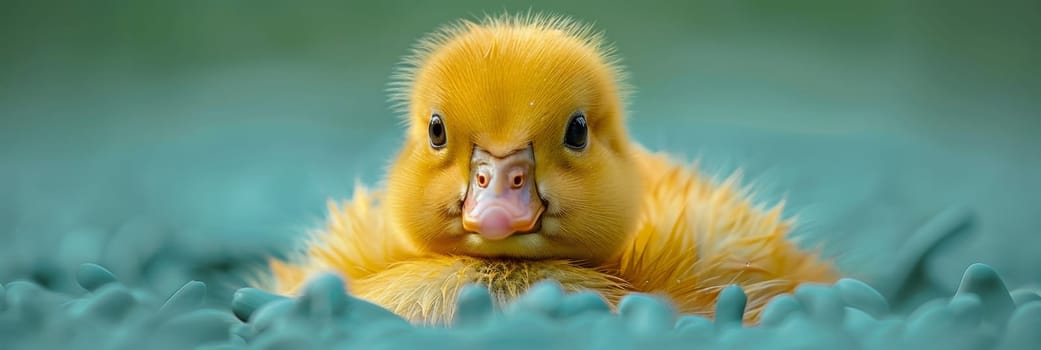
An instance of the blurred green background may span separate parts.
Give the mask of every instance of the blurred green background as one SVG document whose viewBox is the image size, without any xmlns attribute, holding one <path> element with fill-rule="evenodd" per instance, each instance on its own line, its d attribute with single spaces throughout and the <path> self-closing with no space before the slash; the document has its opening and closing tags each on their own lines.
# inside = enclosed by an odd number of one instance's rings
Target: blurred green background
<svg viewBox="0 0 1041 350">
<path fill-rule="evenodd" d="M 301 231 L 321 224 L 326 199 L 348 197 L 357 179 L 376 185 L 400 138 L 396 116 L 390 113 L 384 90 L 394 66 L 420 36 L 449 21 L 505 11 L 547 11 L 594 23 L 618 49 L 637 91 L 631 100 L 631 130 L 645 145 L 701 161 L 711 174 L 723 175 L 742 167 L 765 201 L 787 199 L 788 211 L 801 219 L 800 232 L 826 243 L 850 271 L 890 285 L 906 283 L 895 275 L 910 275 L 920 295 L 950 292 L 968 263 L 982 261 L 997 267 L 1015 287 L 1041 283 L 1041 209 L 1040 205 L 1041 59 L 1041 1 L 907 1 L 453 1 L 52 1 L 4 0 L 0 12 L 0 280 L 61 274 L 82 261 L 101 261 L 127 279 L 174 287 L 206 269 L 223 268 L 287 249 Z M 907 253 L 927 223 L 950 208 L 962 208 L 969 233 Z M 899 254 L 918 254 L 925 262 L 895 259 Z"/>
</svg>

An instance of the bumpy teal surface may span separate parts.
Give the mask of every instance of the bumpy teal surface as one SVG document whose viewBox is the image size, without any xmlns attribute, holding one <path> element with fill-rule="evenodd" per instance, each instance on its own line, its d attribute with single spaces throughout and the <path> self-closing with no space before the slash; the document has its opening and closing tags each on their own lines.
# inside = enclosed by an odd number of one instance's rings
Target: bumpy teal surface
<svg viewBox="0 0 1041 350">
<path fill-rule="evenodd" d="M 967 268 L 955 296 L 926 303 L 908 317 L 894 317 L 885 298 L 865 283 L 846 278 L 832 286 L 808 285 L 772 301 L 762 315 L 762 325 L 746 329 L 741 322 L 746 300 L 741 289 L 733 286 L 721 292 L 714 321 L 697 316 L 676 315 L 668 304 L 648 295 L 633 294 L 624 298 L 616 315 L 593 293 L 564 294 L 556 283 L 547 281 L 535 286 L 519 300 L 502 310 L 492 308 L 491 298 L 483 287 L 472 286 L 461 291 L 457 323 L 447 327 L 415 327 L 384 309 L 344 293 L 344 282 L 332 274 L 312 278 L 301 297 L 291 299 L 246 287 L 235 293 L 230 305 L 204 306 L 208 286 L 195 280 L 184 285 L 165 300 L 152 293 L 122 285 L 112 273 L 96 264 L 83 264 L 76 273 L 76 281 L 88 292 L 77 295 L 50 292 L 32 282 L 13 282 L 0 289 L 0 334 L 6 349 L 175 349 L 194 348 L 217 349 L 419 349 L 691 349 L 1036 349 L 1041 340 L 1041 295 L 1028 291 L 1009 292 L 1001 278 L 991 267 L 979 263 Z"/>
</svg>

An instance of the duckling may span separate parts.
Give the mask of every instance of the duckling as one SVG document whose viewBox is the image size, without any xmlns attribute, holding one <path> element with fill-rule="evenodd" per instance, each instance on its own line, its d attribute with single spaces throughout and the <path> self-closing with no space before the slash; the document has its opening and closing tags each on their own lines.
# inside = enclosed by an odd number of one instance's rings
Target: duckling
<svg viewBox="0 0 1041 350">
<path fill-rule="evenodd" d="M 300 257 L 270 261 L 269 289 L 282 294 L 295 294 L 308 277 L 329 270 L 346 278 L 351 294 L 382 306 L 417 324 L 446 324 L 453 320 L 457 295 L 466 283 L 486 285 L 500 307 L 542 280 L 555 280 L 567 292 L 594 291 L 614 307 L 623 295 L 636 292 L 654 294 L 668 299 L 682 313 L 712 317 L 716 295 L 731 283 L 742 286 L 748 295 L 746 321 L 754 323 L 767 300 L 805 283 L 831 283 L 839 277 L 836 267 L 818 254 L 800 248 L 786 237 L 793 222 L 782 217 L 780 204 L 767 209 L 756 205 L 733 177 L 718 184 L 690 165 L 642 147 L 626 132 L 624 102 L 628 90 L 615 52 L 592 27 L 562 17 L 532 14 L 521 16 L 502 15 L 448 25 L 422 39 L 397 75 L 391 95 L 404 116 L 405 136 L 400 152 L 388 168 L 384 186 L 371 189 L 358 183 L 352 199 L 340 205 L 330 201 L 327 228 L 314 233 Z"/>
</svg>

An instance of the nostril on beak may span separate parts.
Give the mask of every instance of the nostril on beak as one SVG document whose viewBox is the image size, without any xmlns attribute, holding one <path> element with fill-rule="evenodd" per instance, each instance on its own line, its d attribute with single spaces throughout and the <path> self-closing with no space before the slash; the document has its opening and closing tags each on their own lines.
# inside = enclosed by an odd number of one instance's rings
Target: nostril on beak
<svg viewBox="0 0 1041 350">
<path fill-rule="evenodd" d="M 515 174 L 514 176 L 513 174 L 511 186 L 513 189 L 517 189 L 521 188 L 524 182 L 524 178 L 523 174 Z"/>
</svg>

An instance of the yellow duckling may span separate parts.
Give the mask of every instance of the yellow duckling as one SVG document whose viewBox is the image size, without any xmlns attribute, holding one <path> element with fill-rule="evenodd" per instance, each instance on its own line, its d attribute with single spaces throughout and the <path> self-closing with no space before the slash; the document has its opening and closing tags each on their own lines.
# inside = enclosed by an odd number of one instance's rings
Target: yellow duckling
<svg viewBox="0 0 1041 350">
<path fill-rule="evenodd" d="M 780 205 L 767 210 L 755 206 L 732 179 L 718 185 L 689 167 L 642 148 L 628 136 L 624 122 L 622 73 L 598 32 L 564 18 L 536 15 L 491 17 L 478 23 L 465 21 L 441 29 L 421 41 L 399 77 L 395 98 L 406 112 L 407 130 L 403 148 L 388 170 L 385 191 L 369 191 L 359 186 L 352 200 L 341 207 L 331 203 L 327 230 L 315 233 L 305 253 L 293 262 L 271 261 L 273 289 L 282 294 L 293 294 L 309 276 L 326 271 L 338 272 L 348 281 L 350 292 L 422 325 L 452 321 L 457 293 L 468 283 L 484 283 L 501 306 L 543 279 L 555 279 L 568 291 L 592 290 L 601 294 L 612 306 L 627 292 L 655 293 L 671 300 L 681 312 L 712 316 L 717 293 L 730 284 L 742 285 L 748 295 L 747 321 L 754 322 L 767 300 L 807 282 L 833 282 L 838 276 L 833 266 L 785 239 L 791 223 L 782 218 Z"/>
</svg>

